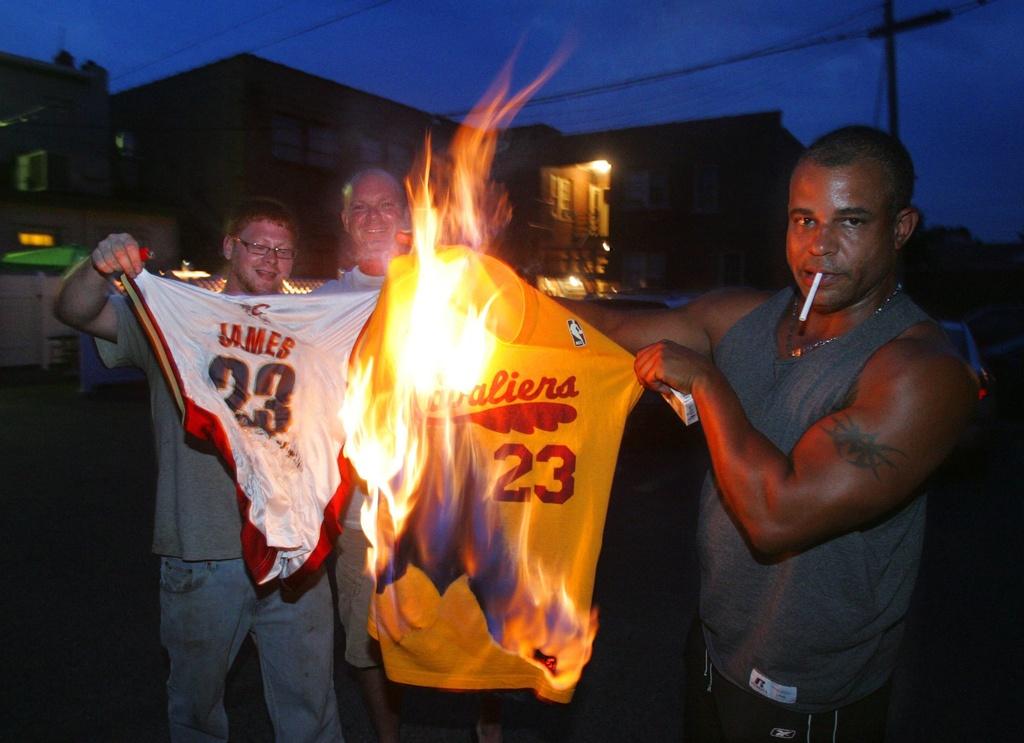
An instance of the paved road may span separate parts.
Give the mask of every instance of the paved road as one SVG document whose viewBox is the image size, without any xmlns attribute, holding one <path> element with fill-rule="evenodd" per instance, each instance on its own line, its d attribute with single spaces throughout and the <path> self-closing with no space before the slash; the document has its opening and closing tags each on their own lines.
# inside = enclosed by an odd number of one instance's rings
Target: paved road
<svg viewBox="0 0 1024 743">
<path fill-rule="evenodd" d="M 4 474 L 0 508 L 4 534 L 0 551 L 7 581 L 0 623 L 3 641 L 0 663 L 0 741 L 166 741 L 163 688 L 164 662 L 158 640 L 157 560 L 149 553 L 154 465 L 146 395 L 137 388 L 117 387 L 90 398 L 79 396 L 71 379 L 0 376 L 0 443 Z M 549 705 L 523 698 L 506 706 L 506 738 L 510 743 L 680 740 L 682 637 L 696 606 L 696 572 L 693 545 L 695 497 L 705 460 L 699 430 L 683 430 L 659 405 L 646 405 L 634 416 L 620 459 L 595 591 L 602 621 L 593 656 L 570 706 Z M 894 695 L 901 709 L 891 723 L 894 741 L 1013 741 L 1017 710 L 1023 707 L 1020 622 L 1024 584 L 1021 568 L 1022 490 L 1015 462 L 1024 461 L 1022 425 L 1002 424 L 979 471 L 956 465 L 943 472 L 931 501 L 925 560 Z M 406 741 L 466 741 L 476 705 L 472 696 L 414 690 L 408 695 L 402 732 Z M 246 647 L 230 680 L 227 701 L 235 741 L 271 741 L 254 652 Z M 354 685 L 339 662 L 336 682 L 347 739 L 353 743 L 373 740 Z"/>
</svg>

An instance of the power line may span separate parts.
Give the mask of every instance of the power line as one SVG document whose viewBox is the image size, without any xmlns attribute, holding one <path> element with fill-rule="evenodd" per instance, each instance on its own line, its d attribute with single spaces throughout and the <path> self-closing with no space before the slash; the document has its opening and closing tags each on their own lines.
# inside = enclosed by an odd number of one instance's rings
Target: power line
<svg viewBox="0 0 1024 743">
<path fill-rule="evenodd" d="M 157 58 L 131 68 L 111 77 L 111 81 L 115 81 L 164 61 L 228 33 L 238 29 L 276 12 L 290 4 L 286 2 L 276 6 L 269 10 L 235 24 L 230 27 L 176 48 Z"/>
<path fill-rule="evenodd" d="M 778 87 L 791 87 L 792 81 L 777 70 L 780 58 L 776 56 L 774 66 L 771 61 L 753 66 L 736 75 L 725 68 L 710 70 L 699 76 L 693 76 L 654 85 L 635 88 L 614 97 L 615 105 L 598 103 L 599 97 L 589 99 L 595 105 L 588 105 L 585 99 L 522 113 L 520 124 L 544 123 L 561 130 L 592 130 L 596 128 L 614 128 L 618 121 L 625 126 L 637 121 L 639 111 L 642 124 L 690 119 L 697 115 L 701 117 L 734 114 L 744 110 L 753 110 L 745 102 L 754 101 L 763 109 L 765 100 L 779 95 Z M 802 64 L 800 55 L 811 55 L 812 51 L 800 51 L 785 64 Z M 823 64 L 825 60 L 821 53 L 807 60 L 807 64 Z"/>
<path fill-rule="evenodd" d="M 323 21 L 297 31 L 286 34 L 247 50 L 249 52 L 254 52 L 259 50 L 305 34 L 310 32 L 355 16 L 393 2 L 393 0 L 381 0 L 368 6 L 336 15 Z"/>
<path fill-rule="evenodd" d="M 772 45 L 759 49 L 681 68 L 628 78 L 621 80 L 533 98 L 525 104 L 523 108 L 534 107 L 613 92 L 681 77 L 725 66 L 814 47 L 833 44 L 861 38 L 869 38 L 875 27 L 826 36 L 816 36 L 810 39 L 802 38 L 789 42 Z M 973 0 L 950 9 L 948 14 L 956 16 L 990 3 L 995 0 Z M 459 118 L 469 114 L 470 109 L 439 114 L 451 118 Z M 867 11 L 860 11 L 857 16 Z"/>
<path fill-rule="evenodd" d="M 788 45 L 765 48 L 679 69 L 632 78 L 617 82 L 535 98 L 526 105 L 540 105 L 574 99 L 609 92 L 613 92 L 638 86 L 671 79 L 738 63 L 817 46 L 836 43 L 862 37 L 867 33 L 857 32 L 840 34 L 835 36 L 794 43 Z"/>
<path fill-rule="evenodd" d="M 773 56 L 852 39 L 868 37 L 873 29 L 859 29 L 821 38 L 821 32 L 846 25 L 868 13 L 877 11 L 882 5 L 874 4 L 841 20 L 827 25 L 812 32 L 813 38 L 808 39 L 806 34 L 785 42 L 781 42 L 752 51 L 684 68 L 631 78 L 625 80 L 542 96 L 527 102 L 524 107 L 538 106 L 584 98 L 678 78 L 758 58 Z M 380 0 L 368 6 L 336 15 L 307 27 L 281 36 L 253 47 L 252 51 L 284 41 L 392 2 L 394 0 Z M 208 127 L 161 125 L 148 127 L 136 127 L 132 130 L 209 132 L 218 131 L 251 131 L 255 127 Z M 995 0 L 972 0 L 951 8 L 949 12 L 955 16 L 971 11 L 992 3 Z M 23 127 L 88 129 L 103 127 L 74 125 L 32 121 L 21 123 Z M 605 121 L 614 121 L 620 117 L 620 111 L 603 117 Z M 469 113 L 465 111 L 440 115 L 454 118 Z M 244 22 L 249 23 L 272 12 L 268 11 Z M 562 114 L 563 118 L 579 112 L 575 111 Z M 189 48 L 203 42 L 194 42 Z"/>
<path fill-rule="evenodd" d="M 542 121 L 562 131 L 572 131 L 616 128 L 635 124 L 638 110 L 643 112 L 644 126 L 693 118 L 696 112 L 705 117 L 751 109 L 747 102 L 762 99 L 764 90 L 773 84 L 774 78 L 758 70 L 742 75 L 723 79 L 702 77 L 700 81 L 681 90 L 674 88 L 672 93 L 656 92 L 646 95 L 637 90 L 639 96 L 631 98 L 627 105 L 582 107 L 578 104 L 561 109 L 548 108 L 543 114 L 534 110 L 534 118 L 527 114 L 523 123 L 538 123 Z M 692 84 L 696 78 L 688 78 Z"/>
<path fill-rule="evenodd" d="M 175 49 L 155 59 L 122 72 L 111 78 L 113 82 L 129 75 L 157 64 L 210 41 L 274 13 L 291 4 L 283 3 L 231 27 L 220 31 Z M 392 2 L 394 0 L 379 0 L 371 5 L 340 13 L 309 26 L 290 32 L 250 48 L 244 51 L 251 53 L 306 34 Z"/>
<path fill-rule="evenodd" d="M 863 36 L 865 31 L 841 34 L 823 39 L 772 45 L 768 47 L 682 68 L 623 79 L 618 81 L 533 98 L 525 104 L 523 108 L 561 102 L 612 92 L 677 78 L 725 66 L 827 43 L 833 43 Z M 448 117 L 455 118 L 466 115 L 469 110 L 440 114 Z"/>
</svg>

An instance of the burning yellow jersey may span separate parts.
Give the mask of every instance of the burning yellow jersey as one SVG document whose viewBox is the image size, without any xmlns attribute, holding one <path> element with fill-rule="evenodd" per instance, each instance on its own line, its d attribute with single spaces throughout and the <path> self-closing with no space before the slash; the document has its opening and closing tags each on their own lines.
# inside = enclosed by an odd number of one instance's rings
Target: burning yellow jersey
<svg viewBox="0 0 1024 743">
<path fill-rule="evenodd" d="M 381 483 L 365 473 L 354 450 L 345 449 L 370 486 L 371 500 L 363 521 L 372 545 L 369 563 L 378 585 L 369 621 L 370 632 L 380 640 L 387 675 L 396 682 L 451 689 L 532 689 L 544 699 L 567 703 L 590 652 L 597 624 L 591 601 L 609 494 L 625 419 L 641 393 L 630 354 L 552 300 L 524 284 L 499 261 L 455 248 L 440 255 L 446 264 L 461 262 L 468 291 L 487 305 L 486 350 L 472 378 L 456 388 L 422 383 L 399 415 L 390 398 L 400 375 L 402 341 L 409 338 L 417 311 L 411 293 L 418 267 L 411 257 L 394 261 L 378 306 L 353 353 L 351 376 L 362 377 L 367 404 L 362 417 L 377 424 L 372 437 L 396 437 L 390 446 L 419 452 Z M 368 432 L 349 432 L 354 448 Z M 447 337 L 439 328 L 434 343 L 445 343 Z"/>
</svg>

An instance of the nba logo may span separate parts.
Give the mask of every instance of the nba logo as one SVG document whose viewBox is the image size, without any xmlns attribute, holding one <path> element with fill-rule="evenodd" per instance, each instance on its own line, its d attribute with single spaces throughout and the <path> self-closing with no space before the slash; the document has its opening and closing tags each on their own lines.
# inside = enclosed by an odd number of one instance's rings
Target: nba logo
<svg viewBox="0 0 1024 743">
<path fill-rule="evenodd" d="M 569 319 L 567 322 L 569 331 L 572 337 L 574 345 L 578 347 L 585 346 L 586 342 L 582 326 L 574 319 Z"/>
</svg>

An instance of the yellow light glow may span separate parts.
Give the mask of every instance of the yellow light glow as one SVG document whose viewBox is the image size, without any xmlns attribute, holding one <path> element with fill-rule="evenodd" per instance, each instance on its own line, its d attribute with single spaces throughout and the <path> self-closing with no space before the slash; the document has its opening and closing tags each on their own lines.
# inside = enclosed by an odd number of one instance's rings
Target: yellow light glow
<svg viewBox="0 0 1024 743">
<path fill-rule="evenodd" d="M 589 167 L 596 173 L 605 174 L 610 172 L 612 166 L 609 161 L 601 159 L 602 160 L 596 160 L 590 163 Z"/>
<path fill-rule="evenodd" d="M 574 276 L 569 276 L 568 281 L 569 285 L 575 287 L 582 287 L 582 282 L 578 277 Z"/>
<path fill-rule="evenodd" d="M 602 243 L 602 247 L 605 252 L 609 252 L 611 251 L 611 247 L 610 245 L 607 241 L 603 241 Z"/>
<path fill-rule="evenodd" d="M 210 273 L 200 270 L 172 270 L 171 273 L 177 278 L 181 280 L 187 280 L 201 278 L 206 278 L 210 277 Z"/>
<path fill-rule="evenodd" d="M 204 279 L 212 276 L 208 272 L 194 268 L 192 263 L 187 260 L 182 260 L 180 269 L 171 271 L 172 275 L 181 280 L 187 281 L 197 279 Z"/>
<path fill-rule="evenodd" d="M 32 247 L 52 247 L 56 243 L 53 234 L 26 232 L 18 232 L 19 244 Z"/>
</svg>

